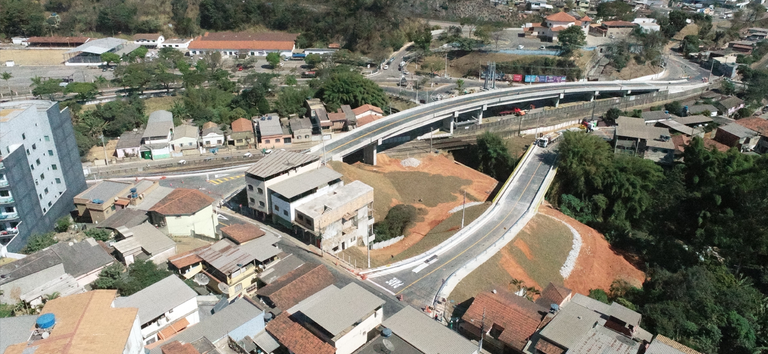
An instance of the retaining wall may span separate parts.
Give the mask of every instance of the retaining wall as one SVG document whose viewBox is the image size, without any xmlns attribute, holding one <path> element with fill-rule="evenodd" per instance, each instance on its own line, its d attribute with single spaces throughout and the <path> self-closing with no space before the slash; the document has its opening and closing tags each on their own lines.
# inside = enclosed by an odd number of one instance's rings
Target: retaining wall
<svg viewBox="0 0 768 354">
<path fill-rule="evenodd" d="M 371 247 L 371 249 L 376 250 L 384 248 L 392 245 L 399 242 L 404 239 L 404 235 L 403 235 L 381 242 L 373 243 Z"/>
</svg>

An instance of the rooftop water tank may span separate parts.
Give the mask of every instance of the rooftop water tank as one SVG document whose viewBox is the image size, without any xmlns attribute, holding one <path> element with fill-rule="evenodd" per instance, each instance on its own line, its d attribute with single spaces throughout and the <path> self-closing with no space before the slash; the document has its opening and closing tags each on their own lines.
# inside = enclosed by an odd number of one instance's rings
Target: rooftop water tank
<svg viewBox="0 0 768 354">
<path fill-rule="evenodd" d="M 55 323 L 55 315 L 51 313 L 47 313 L 39 316 L 36 322 L 37 327 L 41 329 L 47 329 L 53 327 Z"/>
<path fill-rule="evenodd" d="M 392 332 L 391 329 L 387 328 L 384 328 L 381 333 L 385 338 L 391 337 L 392 336 Z"/>
</svg>

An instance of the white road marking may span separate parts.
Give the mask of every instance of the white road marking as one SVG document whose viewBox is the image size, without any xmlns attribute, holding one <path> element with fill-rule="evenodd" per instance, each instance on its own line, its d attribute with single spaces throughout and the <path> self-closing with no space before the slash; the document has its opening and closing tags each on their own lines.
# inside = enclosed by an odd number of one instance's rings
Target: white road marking
<svg viewBox="0 0 768 354">
<path fill-rule="evenodd" d="M 385 283 L 392 287 L 394 289 L 396 289 L 404 284 L 404 282 L 395 277 L 393 277 L 393 278 L 386 282 Z"/>
</svg>

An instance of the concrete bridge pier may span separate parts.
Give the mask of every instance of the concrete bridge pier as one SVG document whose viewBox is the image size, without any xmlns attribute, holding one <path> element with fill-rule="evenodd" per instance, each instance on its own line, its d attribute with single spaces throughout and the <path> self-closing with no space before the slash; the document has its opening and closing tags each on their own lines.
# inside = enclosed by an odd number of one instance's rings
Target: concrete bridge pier
<svg viewBox="0 0 768 354">
<path fill-rule="evenodd" d="M 593 102 L 595 100 L 596 96 L 600 95 L 599 94 L 599 91 L 595 91 L 592 95 L 590 99 L 590 102 Z"/>
<path fill-rule="evenodd" d="M 561 99 L 564 98 L 564 94 L 562 92 L 555 100 L 554 104 L 555 108 L 557 108 Z"/>
<path fill-rule="evenodd" d="M 487 105 L 483 105 L 480 110 L 478 116 L 478 124 L 480 125 L 482 124 L 483 114 L 484 111 L 487 110 Z"/>
<path fill-rule="evenodd" d="M 376 159 L 378 142 L 374 142 L 364 147 L 363 152 L 363 162 L 370 165 L 376 165 Z"/>
<path fill-rule="evenodd" d="M 623 94 L 624 97 L 626 97 L 631 94 L 632 91 L 630 90 L 626 90 Z"/>
<path fill-rule="evenodd" d="M 445 130 L 449 131 L 450 134 L 453 134 L 453 131 L 455 123 L 455 117 L 451 116 L 453 117 L 448 117 L 442 120 L 443 127 L 441 127 Z"/>
</svg>

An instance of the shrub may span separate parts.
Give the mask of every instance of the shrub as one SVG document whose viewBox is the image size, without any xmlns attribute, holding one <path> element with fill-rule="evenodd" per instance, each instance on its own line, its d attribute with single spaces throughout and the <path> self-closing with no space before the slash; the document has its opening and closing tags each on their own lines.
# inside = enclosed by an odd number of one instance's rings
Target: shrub
<svg viewBox="0 0 768 354">
<path fill-rule="evenodd" d="M 70 227 L 72 224 L 69 216 L 66 216 L 59 218 L 56 222 L 54 229 L 55 231 L 60 233 L 68 231 Z"/>
<path fill-rule="evenodd" d="M 84 232 L 87 237 L 90 237 L 98 241 L 106 242 L 107 241 L 111 238 L 111 232 L 108 231 L 104 229 L 95 228 L 93 229 L 89 229 Z"/>
<path fill-rule="evenodd" d="M 31 254 L 46 248 L 59 242 L 55 239 L 53 231 L 48 233 L 34 235 L 28 240 L 27 245 L 23 248 L 21 252 L 25 254 Z"/>
<path fill-rule="evenodd" d="M 399 204 L 390 209 L 387 215 L 383 221 L 379 222 L 374 225 L 374 231 L 376 235 L 376 241 L 379 242 L 403 235 L 408 226 L 414 221 L 417 215 L 417 209 L 413 206 L 409 205 Z"/>
</svg>

